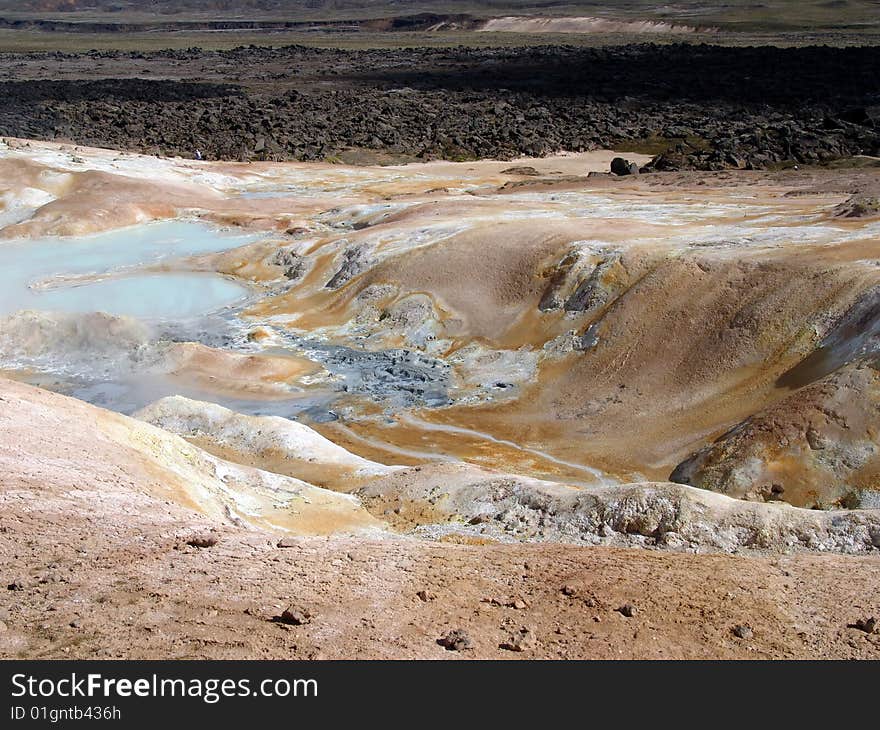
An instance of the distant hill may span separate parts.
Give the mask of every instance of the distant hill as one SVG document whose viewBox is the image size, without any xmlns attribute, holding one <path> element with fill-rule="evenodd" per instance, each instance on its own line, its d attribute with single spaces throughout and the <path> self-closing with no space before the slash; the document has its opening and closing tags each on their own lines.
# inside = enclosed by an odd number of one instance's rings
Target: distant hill
<svg viewBox="0 0 880 730">
<path fill-rule="evenodd" d="M 704 0 L 679 0 L 673 3 L 658 3 L 652 0 L 463 0 L 0 0 L 0 17 L 64 17 L 71 20 L 99 18 L 108 22 L 143 22 L 153 15 L 172 16 L 177 20 L 274 19 L 287 21 L 380 18 L 391 18 L 421 13 L 442 14 L 465 14 L 481 18 L 495 18 L 514 15 L 532 18 L 585 17 L 609 20 L 648 21 L 707 27 L 720 27 L 730 30 L 854 30 L 880 27 L 880 0 L 727 0 L 721 3 Z"/>
<path fill-rule="evenodd" d="M 481 5 L 509 8 L 528 4 L 517 0 L 502 3 L 492 2 L 460 2 L 456 0 L 433 2 L 422 0 L 0 0 L 0 10 L 37 13 L 78 12 L 159 12 L 163 14 L 218 13 L 226 15 L 257 11 L 274 14 L 311 15 L 325 11 L 336 14 L 340 11 L 352 11 L 378 9 L 391 13 L 408 12 L 413 8 L 420 10 L 429 9 L 432 5 L 477 7 Z"/>
</svg>

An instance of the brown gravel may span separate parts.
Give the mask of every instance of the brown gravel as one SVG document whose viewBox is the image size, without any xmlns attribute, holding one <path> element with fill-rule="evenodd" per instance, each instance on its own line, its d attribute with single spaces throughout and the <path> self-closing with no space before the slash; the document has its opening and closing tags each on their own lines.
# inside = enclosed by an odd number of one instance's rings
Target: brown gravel
<svg viewBox="0 0 880 730">
<path fill-rule="evenodd" d="M 750 557 L 676 554 L 607 548 L 577 548 L 558 545 L 468 546 L 399 539 L 382 541 L 300 538 L 295 548 L 278 549 L 268 534 L 229 528 L 218 529 L 219 543 L 208 550 L 185 546 L 176 535 L 205 525 L 206 519 L 174 505 L 155 502 L 153 509 L 129 515 L 74 506 L 74 502 L 35 512 L 36 493 L 24 485 L 3 482 L 0 506 L 0 552 L 4 582 L 20 588 L 0 592 L 0 613 L 8 630 L 0 634 L 0 656 L 38 658 L 454 658 L 880 658 L 880 636 L 854 628 L 854 621 L 878 611 L 879 558 L 810 555 Z M 472 651 L 449 652 L 436 639 L 459 628 L 474 642 Z M 292 604 L 312 618 L 299 627 L 272 620 Z M 526 609 L 484 602 L 486 595 L 522 595 Z M 639 608 L 629 619 L 616 610 L 629 603 Z M 748 624 L 752 634 L 737 639 L 735 627 Z M 514 637 L 521 650 L 501 649 Z M 420 593 L 437 596 L 425 602 Z"/>
</svg>

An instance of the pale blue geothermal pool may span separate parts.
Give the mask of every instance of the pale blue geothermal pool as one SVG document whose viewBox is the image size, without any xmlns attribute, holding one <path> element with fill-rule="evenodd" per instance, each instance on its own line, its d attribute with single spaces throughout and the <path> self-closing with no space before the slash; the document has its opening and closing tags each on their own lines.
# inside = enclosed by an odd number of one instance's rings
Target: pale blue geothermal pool
<svg viewBox="0 0 880 730">
<path fill-rule="evenodd" d="M 102 312 L 148 319 L 181 319 L 209 313 L 243 300 L 250 291 L 247 287 L 217 274 L 172 272 L 150 273 L 120 270 L 191 255 L 227 250 L 258 240 L 256 235 L 229 234 L 196 222 L 172 221 L 142 225 L 86 237 L 0 241 L 0 315 L 26 310 L 62 312 Z M 51 281 L 57 277 L 113 274 L 113 276 L 96 280 Z"/>
</svg>

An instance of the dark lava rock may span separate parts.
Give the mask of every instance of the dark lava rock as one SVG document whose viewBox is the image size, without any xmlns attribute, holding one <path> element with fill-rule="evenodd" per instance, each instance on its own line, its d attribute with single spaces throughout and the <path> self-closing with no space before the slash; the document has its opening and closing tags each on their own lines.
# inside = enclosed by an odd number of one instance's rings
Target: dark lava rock
<svg viewBox="0 0 880 730">
<path fill-rule="evenodd" d="M 367 270 L 370 265 L 370 248 L 364 245 L 351 245 L 343 251 L 341 264 L 339 268 L 331 278 L 325 285 L 325 288 L 331 289 L 335 289 L 339 288 L 361 273 Z"/>
<path fill-rule="evenodd" d="M 639 166 L 635 163 L 620 157 L 614 157 L 610 164 L 610 169 L 611 173 L 619 176 L 632 175 L 639 175 Z"/>
<path fill-rule="evenodd" d="M 461 651 L 474 648 L 474 643 L 466 632 L 460 629 L 456 629 L 448 632 L 443 636 L 437 639 L 437 644 L 449 651 Z"/>
<path fill-rule="evenodd" d="M 632 603 L 627 603 L 615 610 L 625 617 L 630 618 L 635 616 L 638 610 Z"/>
<path fill-rule="evenodd" d="M 738 638 L 746 640 L 750 639 L 754 636 L 753 631 L 748 625 L 735 625 L 732 630 L 732 634 Z"/>
<path fill-rule="evenodd" d="M 785 162 L 814 164 L 845 157 L 880 154 L 880 73 L 880 47 L 731 47 L 649 43 L 593 48 L 569 46 L 504 48 L 332 49 L 245 47 L 219 51 L 114 52 L 108 79 L 58 79 L 74 68 L 88 66 L 103 53 L 11 54 L 0 60 L 0 89 L 0 136 L 48 139 L 159 154 L 238 160 L 328 159 L 359 150 L 420 159 L 512 159 L 524 155 L 544 156 L 559 150 L 637 149 L 643 141 L 659 152 L 650 169 L 759 169 Z M 234 69 L 234 84 L 191 82 L 208 67 Z M 19 77 L 19 65 L 30 66 L 32 77 Z M 155 81 L 135 77 L 155 72 Z"/>
<path fill-rule="evenodd" d="M 281 268 L 285 278 L 292 281 L 296 281 L 303 277 L 306 269 L 306 263 L 303 257 L 290 249 L 284 248 L 278 250 L 272 258 L 271 263 Z"/>
<path fill-rule="evenodd" d="M 868 634 L 880 633 L 877 628 L 880 627 L 880 620 L 874 617 L 870 617 L 865 619 L 859 619 L 851 626 Z"/>
</svg>

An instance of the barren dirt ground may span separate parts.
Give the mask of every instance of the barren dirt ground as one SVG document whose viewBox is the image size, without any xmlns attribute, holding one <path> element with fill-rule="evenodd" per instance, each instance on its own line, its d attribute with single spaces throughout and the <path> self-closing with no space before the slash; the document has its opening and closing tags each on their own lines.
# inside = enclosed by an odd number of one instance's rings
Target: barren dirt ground
<svg viewBox="0 0 880 730">
<path fill-rule="evenodd" d="M 187 547 L 184 536 L 209 524 L 170 505 L 153 505 L 163 520 L 162 530 L 136 513 L 98 519 L 59 508 L 22 515 L 5 501 L 2 512 L 4 576 L 18 589 L 3 591 L 2 656 L 40 658 L 501 658 L 879 658 L 880 638 L 848 626 L 875 610 L 880 559 L 843 556 L 748 557 L 668 554 L 639 550 L 538 545 L 476 546 L 427 543 L 405 538 L 393 541 L 301 538 L 280 549 L 269 536 L 227 528 L 215 531 L 220 541 L 212 548 Z M 458 651 L 443 649 L 436 641 L 455 628 L 466 632 L 474 648 Z M 273 620 L 291 604 L 314 615 L 308 624 L 293 627 Z M 535 638 L 519 652 L 499 648 L 524 628 Z M 637 609 L 630 618 L 617 611 L 628 603 Z M 735 635 L 738 626 L 748 626 L 744 639 Z"/>
</svg>

